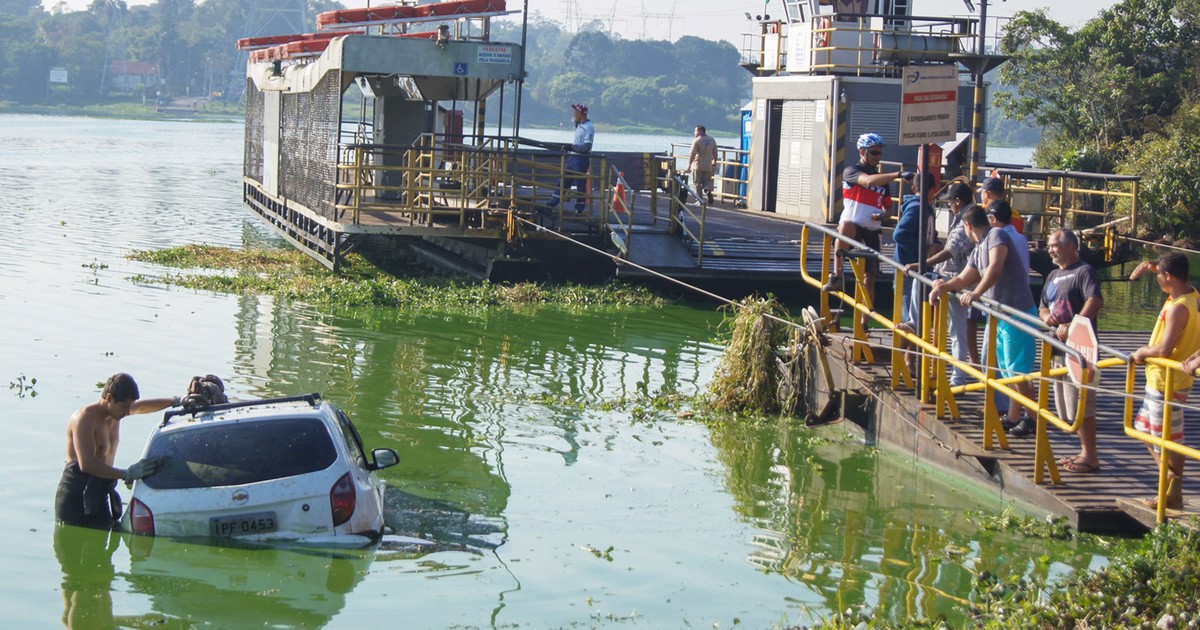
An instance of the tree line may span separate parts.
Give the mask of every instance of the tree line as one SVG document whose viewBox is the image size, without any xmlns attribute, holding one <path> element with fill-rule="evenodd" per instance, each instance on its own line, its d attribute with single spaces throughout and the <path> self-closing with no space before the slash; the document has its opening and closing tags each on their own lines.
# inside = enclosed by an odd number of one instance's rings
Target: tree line
<svg viewBox="0 0 1200 630">
<path fill-rule="evenodd" d="M 1200 87 L 1197 83 L 1200 60 L 1200 0 L 1122 0 L 1074 31 L 1047 17 L 1045 11 L 1019 12 L 1003 31 L 1000 51 L 1012 57 L 1001 69 L 1001 80 L 1013 88 L 996 94 L 995 103 L 1007 117 L 1041 128 L 1042 134 L 1034 160 L 1042 168 L 1141 175 L 1139 221 L 1146 237 L 1181 236 L 1193 233 L 1200 218 L 1200 165 L 1195 158 L 1200 148 Z"/>
<path fill-rule="evenodd" d="M 62 3 L 46 11 L 39 0 L 0 0 L 0 100 L 22 104 L 84 105 L 146 99 L 190 96 L 238 99 L 243 81 L 245 57 L 234 48 L 236 40 L 245 36 L 294 32 L 295 27 L 258 24 L 259 33 L 248 32 L 262 13 L 263 5 L 249 0 L 156 0 L 150 5 L 128 6 L 124 0 L 95 0 L 83 11 L 67 11 Z M 571 33 L 536 14 L 529 19 L 527 69 L 522 115 L 524 124 L 556 125 L 565 120 L 569 103 L 588 102 L 602 124 L 681 131 L 700 123 L 732 134 L 739 129 L 738 110 L 749 96 L 750 74 L 738 66 L 739 52 L 730 44 L 685 35 L 674 42 L 662 40 L 626 40 L 606 34 L 597 22 Z M 153 63 L 158 73 L 143 90 L 132 91 L 114 82 L 113 61 Z M 520 42 L 520 24 L 512 19 L 493 22 L 493 39 Z M 306 0 L 307 20 L 301 30 L 314 31 L 316 14 L 343 6 L 328 0 Z M 66 82 L 53 84 L 49 79 L 52 67 L 66 70 Z"/>
</svg>

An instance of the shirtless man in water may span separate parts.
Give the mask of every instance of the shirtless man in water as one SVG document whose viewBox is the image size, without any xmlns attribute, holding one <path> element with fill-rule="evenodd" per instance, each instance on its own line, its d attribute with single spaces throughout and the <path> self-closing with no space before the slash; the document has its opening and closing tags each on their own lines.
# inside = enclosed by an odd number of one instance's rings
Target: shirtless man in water
<svg viewBox="0 0 1200 630">
<path fill-rule="evenodd" d="M 67 429 L 67 460 L 57 492 L 55 505 L 56 519 L 62 523 L 104 528 L 114 528 L 120 516 L 120 502 L 110 503 L 110 495 L 114 495 L 118 480 L 130 482 L 150 475 L 157 471 L 159 463 L 154 460 L 140 460 L 124 470 L 113 466 L 119 441 L 120 420 L 128 415 L 155 412 L 181 403 L 179 397 L 138 400 L 139 392 L 137 384 L 129 374 L 119 373 L 110 377 L 105 384 L 99 401 L 79 409 L 69 419 Z"/>
</svg>

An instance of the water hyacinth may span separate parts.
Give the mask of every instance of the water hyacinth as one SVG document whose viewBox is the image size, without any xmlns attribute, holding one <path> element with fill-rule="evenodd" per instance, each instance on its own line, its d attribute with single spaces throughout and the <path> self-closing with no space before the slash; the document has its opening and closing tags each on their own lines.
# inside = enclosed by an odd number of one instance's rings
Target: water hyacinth
<svg viewBox="0 0 1200 630">
<path fill-rule="evenodd" d="M 360 307 L 425 308 L 474 308 L 526 304 L 638 306 L 662 306 L 666 301 L 644 287 L 615 282 L 597 286 L 531 283 L 495 284 L 442 274 L 434 268 L 414 260 L 405 267 L 407 275 L 390 275 L 356 253 L 351 253 L 345 258 L 340 274 L 336 275 L 297 250 L 262 248 L 241 250 L 205 245 L 188 245 L 160 250 L 138 251 L 129 255 L 130 259 L 177 268 L 217 270 L 221 273 L 173 273 L 133 276 L 134 282 L 167 284 L 194 289 L 237 294 L 258 294 L 321 305 Z"/>
</svg>

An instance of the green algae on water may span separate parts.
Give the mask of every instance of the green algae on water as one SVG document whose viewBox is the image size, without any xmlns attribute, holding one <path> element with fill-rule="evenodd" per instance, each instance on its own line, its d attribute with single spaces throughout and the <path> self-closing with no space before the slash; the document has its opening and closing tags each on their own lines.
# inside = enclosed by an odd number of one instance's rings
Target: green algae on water
<svg viewBox="0 0 1200 630">
<path fill-rule="evenodd" d="M 221 273 L 168 273 L 161 275 L 138 274 L 131 279 L 137 283 L 164 284 L 200 290 L 249 295 L 266 295 L 320 305 L 420 308 L 458 307 L 463 308 L 515 305 L 550 304 L 569 306 L 662 306 L 667 301 L 644 287 L 617 282 L 594 286 L 531 283 L 495 284 L 463 278 L 434 274 L 428 266 L 417 266 L 418 275 L 404 276 L 389 275 L 355 252 L 346 256 L 338 276 L 301 252 L 290 249 L 255 248 L 242 250 L 208 245 L 187 245 L 168 249 L 135 251 L 127 256 L 133 260 L 182 269 L 216 270 Z"/>
</svg>

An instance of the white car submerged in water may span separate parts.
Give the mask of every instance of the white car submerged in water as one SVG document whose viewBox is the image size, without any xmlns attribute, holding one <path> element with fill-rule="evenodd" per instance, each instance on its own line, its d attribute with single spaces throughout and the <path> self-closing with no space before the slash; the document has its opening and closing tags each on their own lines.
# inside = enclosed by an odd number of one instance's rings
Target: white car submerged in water
<svg viewBox="0 0 1200 630">
<path fill-rule="evenodd" d="M 158 472 L 137 482 L 122 520 L 125 531 L 154 536 L 236 538 L 247 542 L 288 541 L 325 545 L 363 545 L 377 540 L 384 532 L 383 508 L 384 486 L 374 471 L 397 464 L 398 456 L 392 448 L 374 448 L 368 461 L 361 438 L 346 414 L 316 393 L 300 396 L 221 404 L 196 409 L 170 410 L 149 437 L 143 457 L 162 460 Z"/>
</svg>

